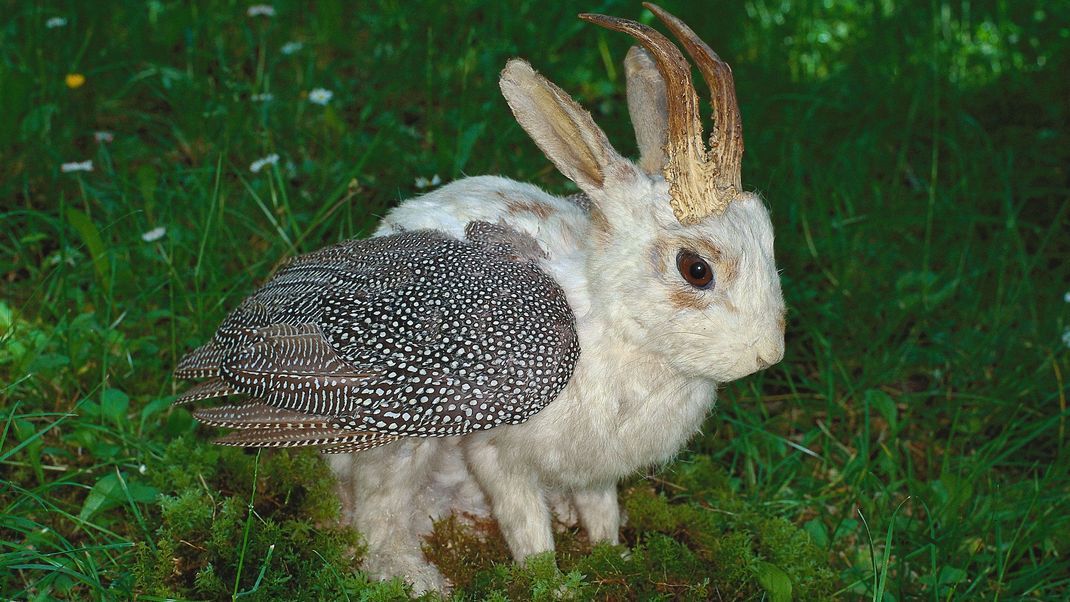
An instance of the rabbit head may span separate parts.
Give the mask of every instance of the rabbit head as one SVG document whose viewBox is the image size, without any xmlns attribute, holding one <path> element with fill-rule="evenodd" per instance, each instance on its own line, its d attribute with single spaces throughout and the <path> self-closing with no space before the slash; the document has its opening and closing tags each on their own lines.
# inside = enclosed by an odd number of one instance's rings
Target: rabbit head
<svg viewBox="0 0 1070 602">
<path fill-rule="evenodd" d="M 681 42 L 698 67 L 710 89 L 715 121 L 709 150 L 703 142 L 698 98 L 691 81 L 691 67 L 674 44 L 654 29 L 632 21 L 599 15 L 580 15 L 587 21 L 634 36 L 643 47 L 633 47 L 625 60 L 630 111 L 641 155 L 636 164 L 619 155 L 588 113 L 558 87 L 538 74 L 524 60 L 511 60 L 503 71 L 500 86 L 517 120 L 555 166 L 592 200 L 587 280 L 593 311 L 601 315 L 609 330 L 688 375 L 727 383 L 780 361 L 784 353 L 784 305 L 774 259 L 772 224 L 761 199 L 741 189 L 740 166 L 743 150 L 741 123 L 730 68 L 682 22 L 653 4 L 646 4 Z"/>
</svg>

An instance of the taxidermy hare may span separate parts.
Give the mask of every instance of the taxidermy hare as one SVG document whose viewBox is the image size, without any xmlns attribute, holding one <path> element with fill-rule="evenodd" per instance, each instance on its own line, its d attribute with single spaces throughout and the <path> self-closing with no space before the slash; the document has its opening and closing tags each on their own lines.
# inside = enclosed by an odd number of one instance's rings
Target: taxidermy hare
<svg viewBox="0 0 1070 602">
<path fill-rule="evenodd" d="M 386 216 L 373 239 L 345 242 L 295 259 L 227 318 L 211 342 L 182 359 L 176 376 L 206 379 L 178 400 L 185 402 L 227 395 L 244 395 L 253 401 L 198 410 L 195 414 L 203 423 L 237 429 L 220 442 L 248 446 L 324 445 L 338 479 L 346 518 L 368 539 L 366 570 L 380 577 L 403 576 L 420 592 L 449 586 L 419 550 L 433 520 L 456 510 L 495 517 L 516 561 L 553 548 L 551 511 L 576 516 L 593 541 L 618 542 L 620 521 L 616 482 L 644 467 L 669 461 L 699 428 L 715 399 L 717 386 L 777 363 L 783 356 L 784 305 L 774 260 L 772 223 L 760 198 L 741 189 L 742 131 L 731 70 L 688 26 L 655 5 L 645 4 L 677 38 L 696 64 L 710 90 L 715 122 L 707 149 L 689 64 L 674 44 L 654 29 L 633 21 L 584 13 L 583 20 L 632 35 L 640 44 L 626 56 L 628 103 L 641 154 L 636 164 L 620 156 L 586 111 L 522 60 L 511 60 L 501 74 L 500 87 L 520 126 L 582 194 L 562 199 L 527 184 L 496 177 L 469 177 L 402 204 Z"/>
</svg>

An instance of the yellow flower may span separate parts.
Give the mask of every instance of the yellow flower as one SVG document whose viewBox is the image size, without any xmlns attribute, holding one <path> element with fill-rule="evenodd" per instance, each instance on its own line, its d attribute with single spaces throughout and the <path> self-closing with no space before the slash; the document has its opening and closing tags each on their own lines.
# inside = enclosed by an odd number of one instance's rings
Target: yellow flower
<svg viewBox="0 0 1070 602">
<path fill-rule="evenodd" d="M 86 77 L 82 74 L 78 73 L 71 73 L 66 75 L 65 82 L 67 87 L 72 89 L 76 89 L 84 85 L 86 81 Z"/>
</svg>

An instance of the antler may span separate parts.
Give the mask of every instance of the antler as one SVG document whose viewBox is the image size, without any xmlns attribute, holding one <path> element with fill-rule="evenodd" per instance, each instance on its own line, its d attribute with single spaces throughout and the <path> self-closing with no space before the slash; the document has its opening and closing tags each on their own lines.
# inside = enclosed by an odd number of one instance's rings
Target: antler
<svg viewBox="0 0 1070 602">
<path fill-rule="evenodd" d="M 626 33 L 635 38 L 652 56 L 666 84 L 669 123 L 664 174 L 670 185 L 670 204 L 678 221 L 685 225 L 693 224 L 712 214 L 722 214 L 729 203 L 741 194 L 741 163 L 743 151 L 742 127 L 735 92 L 731 68 L 683 22 L 652 3 L 644 3 L 670 30 L 681 42 L 698 67 L 710 90 L 715 122 L 708 151 L 702 140 L 702 127 L 697 95 L 693 86 L 689 64 L 674 44 L 667 38 L 652 28 L 634 21 L 597 14 L 584 13 L 579 15 L 581 19 L 609 29 Z"/>
</svg>

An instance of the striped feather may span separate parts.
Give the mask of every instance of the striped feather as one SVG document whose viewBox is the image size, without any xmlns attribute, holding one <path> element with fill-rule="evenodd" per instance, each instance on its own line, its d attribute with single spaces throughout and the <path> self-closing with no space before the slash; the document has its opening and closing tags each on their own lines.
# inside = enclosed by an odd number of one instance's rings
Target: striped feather
<svg viewBox="0 0 1070 602">
<path fill-rule="evenodd" d="M 293 326 L 282 324 L 259 330 L 255 336 L 257 342 L 234 353 L 225 359 L 222 369 L 223 378 L 239 390 L 275 406 L 313 414 L 337 414 L 353 411 L 361 389 L 376 375 L 372 372 L 357 370 L 344 361 L 324 338 L 318 326 L 309 324 Z"/>
<path fill-rule="evenodd" d="M 390 443 L 399 439 L 399 437 L 382 435 L 377 437 L 362 441 L 343 444 L 321 448 L 319 451 L 326 454 L 351 453 L 362 451 Z"/>
<path fill-rule="evenodd" d="M 255 401 L 242 404 L 218 406 L 196 410 L 193 414 L 196 419 L 207 425 L 225 428 L 267 430 L 290 430 L 335 428 L 335 420 L 330 417 L 303 413 L 271 406 Z"/>
<path fill-rule="evenodd" d="M 219 346 L 214 341 L 195 349 L 181 358 L 174 373 L 175 378 L 183 379 L 219 377 L 221 364 L 227 350 Z"/>
<path fill-rule="evenodd" d="M 202 400 L 230 395 L 234 395 L 240 393 L 236 388 L 219 378 L 211 378 L 211 379 L 195 385 L 174 401 L 174 405 L 183 405 Z"/>
<path fill-rule="evenodd" d="M 372 447 L 386 443 L 396 438 L 361 432 L 355 432 L 350 430 L 325 428 L 326 429 L 310 429 L 297 431 L 285 430 L 241 430 L 235 431 L 215 440 L 214 443 L 222 445 L 254 447 L 284 447 L 352 445 Z"/>
</svg>

